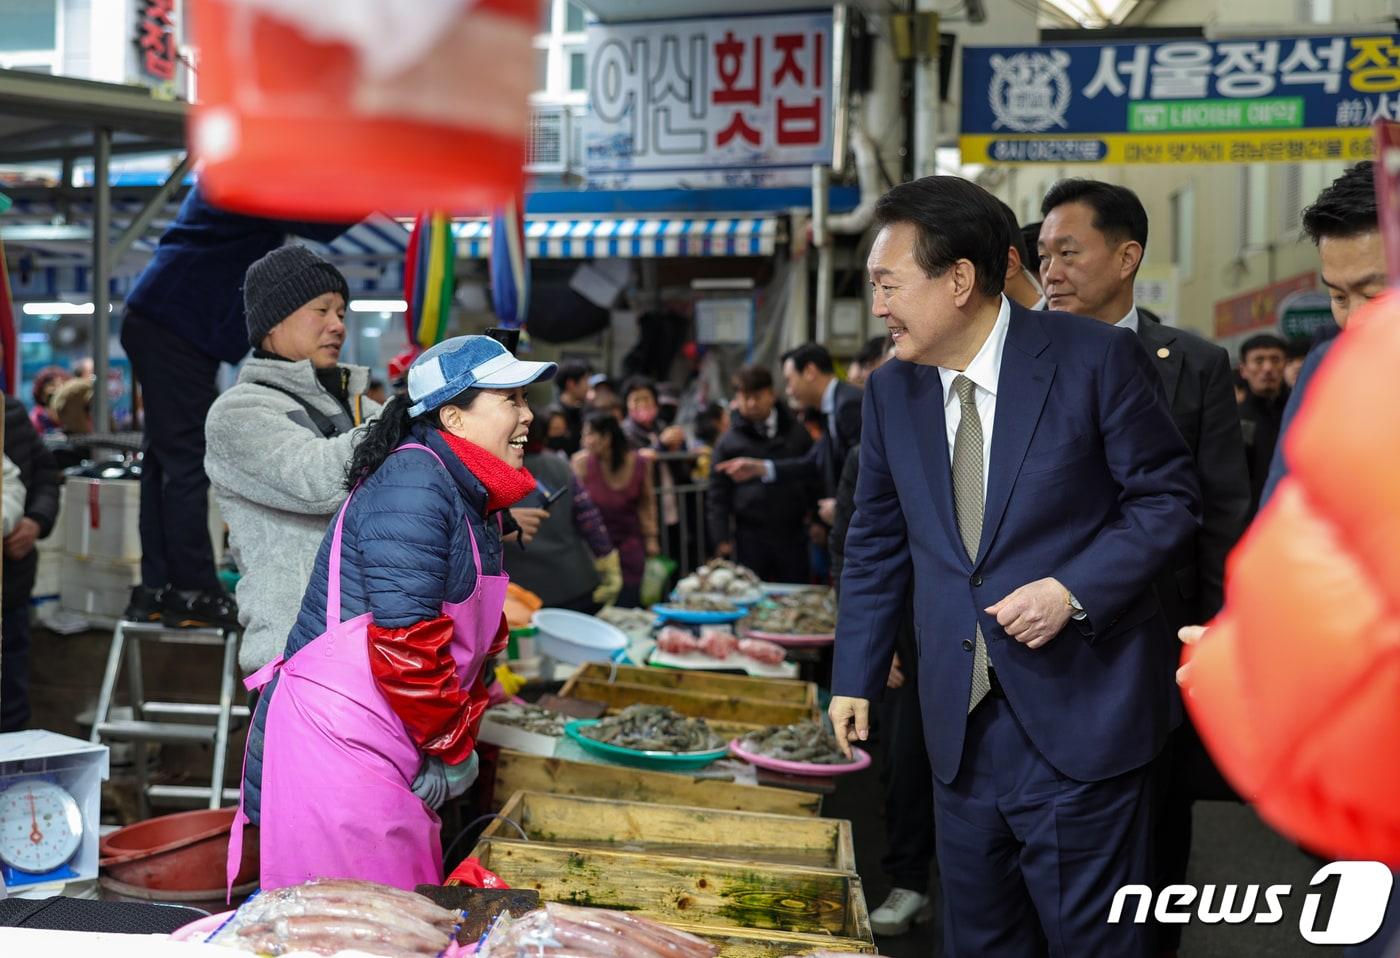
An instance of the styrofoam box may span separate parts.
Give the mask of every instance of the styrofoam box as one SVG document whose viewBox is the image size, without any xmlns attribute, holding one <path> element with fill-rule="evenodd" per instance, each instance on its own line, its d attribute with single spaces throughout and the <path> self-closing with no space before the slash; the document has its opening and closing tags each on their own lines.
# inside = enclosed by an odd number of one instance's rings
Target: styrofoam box
<svg viewBox="0 0 1400 958">
<path fill-rule="evenodd" d="M 140 560 L 142 553 L 139 525 L 140 505 L 140 483 L 136 479 L 101 480 L 69 476 L 61 491 L 59 518 L 54 535 L 61 535 L 64 549 L 69 554 L 81 558 L 115 560 Z M 211 489 L 209 497 L 209 530 L 216 564 L 221 560 L 223 549 L 223 520 Z"/>
<path fill-rule="evenodd" d="M 83 835 L 79 849 L 68 865 L 79 875 L 70 881 L 94 880 L 98 873 L 101 784 L 109 775 L 108 747 L 42 730 L 0 733 L 0 792 L 24 778 L 39 777 L 54 781 L 73 795 L 82 813 Z"/>
<path fill-rule="evenodd" d="M 60 607 L 77 613 L 115 619 L 120 618 L 130 599 L 132 587 L 141 581 L 139 560 L 115 561 L 64 555 L 60 561 Z"/>
<path fill-rule="evenodd" d="M 478 733 L 477 740 L 482 743 L 494 745 L 520 752 L 545 757 L 552 757 L 561 738 L 533 732 L 514 726 L 495 722 L 489 709 L 484 713 Z"/>
</svg>

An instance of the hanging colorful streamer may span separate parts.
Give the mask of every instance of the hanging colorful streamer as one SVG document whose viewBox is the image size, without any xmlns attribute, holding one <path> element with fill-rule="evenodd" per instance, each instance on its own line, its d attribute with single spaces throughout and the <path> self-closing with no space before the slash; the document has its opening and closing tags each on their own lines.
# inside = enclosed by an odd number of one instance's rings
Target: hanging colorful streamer
<svg viewBox="0 0 1400 958">
<path fill-rule="evenodd" d="M 450 217 L 445 212 L 421 213 L 415 221 L 407 247 L 404 272 L 405 297 L 407 304 L 405 319 L 410 344 L 417 349 L 426 349 L 442 341 L 446 336 L 455 290 L 455 238 Z"/>
<path fill-rule="evenodd" d="M 522 328 L 528 315 L 530 275 L 529 262 L 525 254 L 523 203 L 517 200 L 502 207 L 492 217 L 489 267 L 493 306 L 500 325 L 509 328 Z"/>
</svg>

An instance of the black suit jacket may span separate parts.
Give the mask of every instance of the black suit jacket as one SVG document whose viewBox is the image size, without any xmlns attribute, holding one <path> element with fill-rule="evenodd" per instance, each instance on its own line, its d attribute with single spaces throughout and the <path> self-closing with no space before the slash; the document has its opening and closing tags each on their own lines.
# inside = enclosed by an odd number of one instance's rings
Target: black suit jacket
<svg viewBox="0 0 1400 958">
<path fill-rule="evenodd" d="M 776 482 L 815 481 L 821 484 L 825 498 L 836 495 L 845 462 L 851 450 L 860 444 L 862 389 L 838 379 L 834 396 L 835 434 L 823 415 L 823 438 L 804 456 L 798 459 L 775 460 Z"/>
<path fill-rule="evenodd" d="M 1192 454 L 1202 494 L 1203 523 L 1191 549 L 1157 581 L 1159 597 L 1171 628 L 1205 622 L 1219 611 L 1223 603 L 1223 578 L 1226 558 L 1247 525 L 1252 499 L 1238 410 L 1233 390 L 1229 355 L 1224 349 L 1191 332 L 1166 325 L 1148 311 L 1139 309 L 1139 337 L 1161 379 L 1174 422 Z"/>
</svg>

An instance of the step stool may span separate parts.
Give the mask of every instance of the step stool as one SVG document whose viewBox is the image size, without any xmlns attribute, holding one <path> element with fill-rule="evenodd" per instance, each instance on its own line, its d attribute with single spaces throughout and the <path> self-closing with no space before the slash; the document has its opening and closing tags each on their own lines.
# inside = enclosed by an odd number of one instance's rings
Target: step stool
<svg viewBox="0 0 1400 958">
<path fill-rule="evenodd" d="M 142 818 L 149 817 L 151 801 L 195 806 L 206 802 L 210 810 L 239 801 L 239 789 L 223 788 L 231 718 L 246 719 L 250 713 L 246 706 L 232 704 L 238 677 L 237 651 L 242 630 L 222 627 L 175 629 L 156 623 L 122 620 L 115 625 L 90 737 L 93 744 L 109 740 L 137 742 L 138 807 Z M 222 646 L 224 653 L 218 704 L 179 702 L 149 702 L 145 700 L 141 653 L 141 642 L 195 646 Z M 154 741 L 178 743 L 205 742 L 213 745 L 210 786 L 150 785 L 144 743 Z M 133 715 L 131 720 L 111 719 L 114 692 L 125 657 L 128 694 Z"/>
</svg>

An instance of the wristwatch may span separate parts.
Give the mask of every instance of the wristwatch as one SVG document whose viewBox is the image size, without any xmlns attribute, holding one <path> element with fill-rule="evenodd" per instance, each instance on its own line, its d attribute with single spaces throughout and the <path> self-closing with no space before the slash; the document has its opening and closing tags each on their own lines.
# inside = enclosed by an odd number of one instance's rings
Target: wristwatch
<svg viewBox="0 0 1400 958">
<path fill-rule="evenodd" d="M 1075 621 L 1081 621 L 1087 618 L 1087 613 L 1081 604 L 1072 593 L 1066 590 L 1067 598 L 1067 603 L 1072 611 L 1071 619 Z"/>
</svg>

